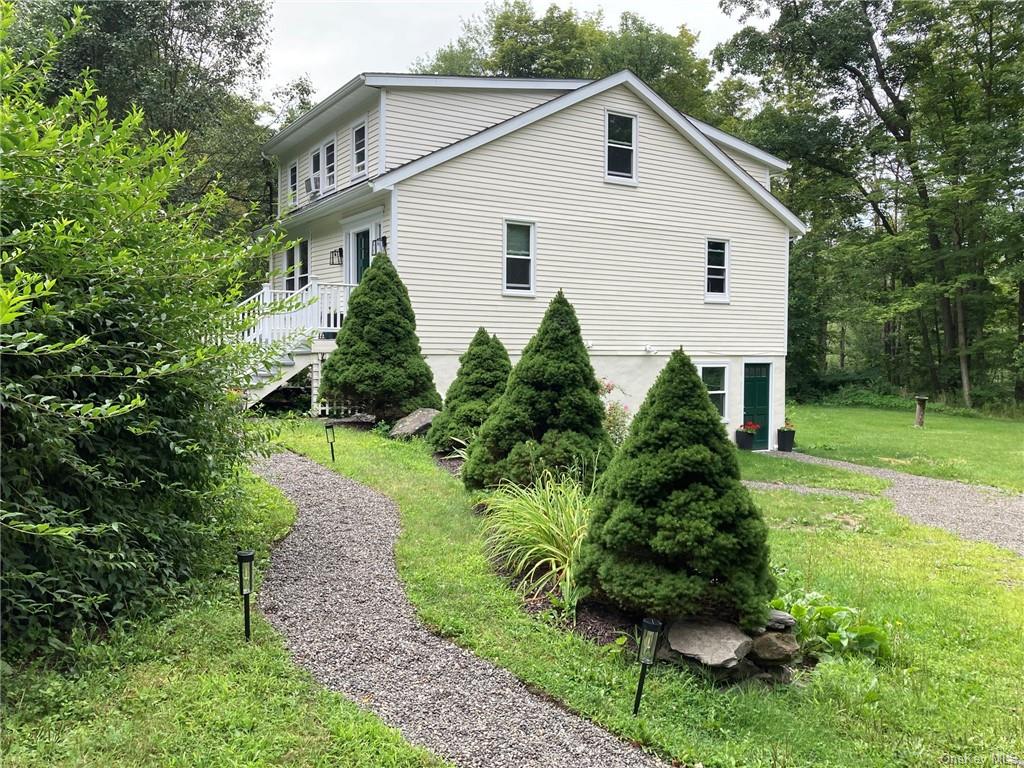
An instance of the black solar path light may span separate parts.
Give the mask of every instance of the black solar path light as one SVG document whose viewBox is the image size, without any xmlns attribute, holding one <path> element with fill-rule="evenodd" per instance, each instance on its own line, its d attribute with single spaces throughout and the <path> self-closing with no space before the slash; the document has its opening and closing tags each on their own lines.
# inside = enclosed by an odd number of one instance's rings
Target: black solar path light
<svg viewBox="0 0 1024 768">
<path fill-rule="evenodd" d="M 250 597 L 253 587 L 253 570 L 255 553 L 251 550 L 238 550 L 236 554 L 238 566 L 239 588 L 240 594 L 243 598 L 244 610 L 244 632 L 246 641 L 251 641 L 250 612 Z"/>
<path fill-rule="evenodd" d="M 335 426 L 332 424 L 325 424 L 325 436 L 330 448 L 332 463 L 335 461 Z"/>
<path fill-rule="evenodd" d="M 638 650 L 638 660 L 641 665 L 641 670 L 634 702 L 633 713 L 634 717 L 638 714 L 646 676 L 649 668 L 654 662 L 655 653 L 659 637 L 662 630 L 662 622 L 653 618 L 645 618 L 641 625 L 641 635 Z"/>
</svg>

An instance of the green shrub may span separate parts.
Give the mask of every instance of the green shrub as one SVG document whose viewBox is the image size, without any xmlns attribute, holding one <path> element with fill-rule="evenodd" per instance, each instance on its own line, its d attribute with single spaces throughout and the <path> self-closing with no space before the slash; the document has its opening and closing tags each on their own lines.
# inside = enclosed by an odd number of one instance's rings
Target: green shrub
<svg viewBox="0 0 1024 768">
<path fill-rule="evenodd" d="M 584 591 L 577 578 L 580 548 L 585 536 L 591 512 L 591 496 L 578 477 L 571 474 L 556 475 L 545 470 L 532 486 L 523 487 L 505 481 L 483 499 L 487 514 L 484 522 L 488 550 L 514 576 L 522 579 L 521 589 L 535 593 L 556 592 L 558 606 L 570 616 L 574 616 L 576 606 Z"/>
<path fill-rule="evenodd" d="M 465 353 L 460 358 L 460 367 L 446 394 L 443 411 L 435 418 L 427 435 L 427 441 L 438 451 L 452 451 L 457 445 L 456 440 L 466 444 L 470 436 L 476 432 L 485 420 L 492 404 L 504 391 L 511 368 L 509 356 L 504 346 L 496 336 L 490 336 L 482 326 L 476 333 Z"/>
<path fill-rule="evenodd" d="M 546 469 L 558 471 L 582 464 L 597 474 L 606 466 L 613 449 L 603 426 L 603 408 L 598 384 L 580 333 L 579 323 L 571 305 L 560 290 L 550 304 L 537 332 L 524 349 L 521 359 L 512 370 L 504 393 L 495 403 L 470 450 L 462 475 L 467 488 L 476 489 L 495 486 L 503 479 L 525 486 L 529 485 Z"/>
<path fill-rule="evenodd" d="M 324 400 L 342 401 L 372 414 L 379 420 L 394 422 L 418 408 L 441 408 L 441 399 L 435 388 L 432 373 L 423 356 L 415 330 L 415 318 L 406 288 L 387 255 L 377 254 L 351 295 L 348 310 L 337 339 L 337 346 L 322 367 L 321 396 Z"/>
<path fill-rule="evenodd" d="M 217 222 L 226 197 L 215 185 L 199 203 L 177 204 L 176 193 L 190 172 L 182 151 L 186 137 L 161 138 L 144 130 L 140 112 L 112 122 L 91 84 L 50 100 L 46 82 L 59 44 L 33 55 L 13 56 L 5 36 L 0 51 L 0 116 L 3 138 L 2 256 L 0 260 L 0 400 L 3 410 L 0 530 L 3 652 L 9 657 L 53 646 L 74 629 L 110 623 L 145 610 L 157 596 L 173 592 L 194 571 L 209 529 L 211 507 L 238 466 L 263 442 L 265 430 L 246 418 L 231 390 L 272 353 L 235 342 L 246 323 L 237 310 L 245 275 L 254 263 L 264 263 L 279 241 L 251 238 L 246 221 L 230 229 Z M 0 36 L 12 22 L 9 4 L 0 5 Z"/>
<path fill-rule="evenodd" d="M 860 654 L 877 658 L 885 658 L 892 654 L 886 629 L 862 621 L 856 609 L 835 604 L 822 593 L 795 590 L 772 599 L 772 607 L 789 612 L 796 620 L 796 634 L 804 653 L 820 657 L 829 655 Z"/>
<path fill-rule="evenodd" d="M 753 625 L 763 618 L 776 585 L 768 567 L 767 528 L 740 479 L 736 452 L 694 366 L 682 350 L 675 351 L 634 418 L 629 435 L 598 484 L 594 515 L 584 550 L 583 573 L 586 581 L 625 610 L 667 618 L 697 614 L 712 615 Z"/>
</svg>

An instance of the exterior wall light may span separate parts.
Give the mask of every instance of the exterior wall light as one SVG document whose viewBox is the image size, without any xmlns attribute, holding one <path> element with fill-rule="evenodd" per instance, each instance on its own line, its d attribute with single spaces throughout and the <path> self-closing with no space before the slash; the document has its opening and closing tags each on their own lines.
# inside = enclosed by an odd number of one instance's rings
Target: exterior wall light
<svg viewBox="0 0 1024 768">
<path fill-rule="evenodd" d="M 251 550 L 238 550 L 236 554 L 238 566 L 239 588 L 240 594 L 243 598 L 244 610 L 244 630 L 246 642 L 251 640 L 250 615 L 250 595 L 253 589 L 253 574 L 255 553 Z"/>
<path fill-rule="evenodd" d="M 332 266 L 343 266 L 343 248 L 340 247 L 329 252 L 329 264 Z"/>
<path fill-rule="evenodd" d="M 327 442 L 330 448 L 332 464 L 335 460 L 335 426 L 332 424 L 325 424 L 325 434 Z"/>
<path fill-rule="evenodd" d="M 641 670 L 634 702 L 633 713 L 634 717 L 638 714 L 647 671 L 654 662 L 656 649 L 663 625 L 661 621 L 653 618 L 645 618 L 641 625 L 641 636 L 638 651 L 638 660 L 641 665 Z"/>
</svg>

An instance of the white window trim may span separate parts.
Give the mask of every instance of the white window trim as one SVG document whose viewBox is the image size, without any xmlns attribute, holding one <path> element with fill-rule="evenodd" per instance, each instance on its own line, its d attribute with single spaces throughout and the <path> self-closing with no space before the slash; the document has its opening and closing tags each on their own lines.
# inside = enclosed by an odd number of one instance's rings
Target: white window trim
<svg viewBox="0 0 1024 768">
<path fill-rule="evenodd" d="M 296 160 L 289 164 L 287 171 L 287 187 L 286 200 L 288 206 L 295 206 L 298 201 L 299 180 L 298 167 L 298 161 Z M 293 189 L 291 181 L 293 170 L 295 182 Z"/>
<path fill-rule="evenodd" d="M 637 187 L 639 183 L 638 168 L 638 150 L 639 118 L 638 114 L 615 110 L 605 108 L 604 113 L 604 138 L 602 156 L 605 182 Z M 622 116 L 631 118 L 633 127 L 632 140 L 632 176 L 613 175 L 608 172 L 608 150 L 609 146 L 608 125 L 610 115 Z"/>
<path fill-rule="evenodd" d="M 536 282 L 536 247 L 537 229 L 536 222 L 526 217 L 507 217 L 502 219 L 501 277 L 502 295 L 509 297 L 525 297 L 530 298 L 535 296 Z M 530 226 L 530 289 L 524 289 L 508 288 L 506 280 L 507 276 L 507 229 L 509 224 Z"/>
<path fill-rule="evenodd" d="M 705 303 L 730 304 L 731 272 L 731 242 L 728 238 L 707 236 L 705 240 L 705 248 L 703 256 L 703 265 L 702 274 Z M 725 243 L 725 293 L 716 293 L 707 291 L 709 243 L 713 241 Z"/>
<path fill-rule="evenodd" d="M 721 421 L 724 425 L 729 423 L 730 366 L 728 362 L 724 361 L 706 360 L 704 361 L 695 361 L 695 366 L 703 384 L 703 370 L 706 368 L 724 368 L 723 412 Z"/>
<path fill-rule="evenodd" d="M 356 265 L 355 258 L 355 234 L 365 230 L 369 231 L 370 244 L 371 248 L 370 259 L 371 265 L 375 255 L 371 250 L 375 232 L 378 238 L 383 231 L 383 207 L 379 207 L 345 219 L 340 222 L 343 232 L 343 246 L 345 256 L 343 260 L 343 281 L 354 286 Z"/>
<path fill-rule="evenodd" d="M 321 160 L 320 158 L 322 179 L 321 182 L 321 195 L 338 187 L 338 148 L 336 134 L 325 140 L 320 147 Z M 334 184 L 327 185 L 327 172 L 326 147 L 330 144 L 334 144 Z"/>
<path fill-rule="evenodd" d="M 369 141 L 368 120 L 364 117 L 349 125 L 349 134 L 351 179 L 354 180 L 364 178 L 368 175 L 369 157 Z M 356 160 L 356 146 L 355 131 L 361 127 L 364 129 L 364 146 L 363 150 L 364 154 L 363 169 L 358 170 Z"/>
</svg>

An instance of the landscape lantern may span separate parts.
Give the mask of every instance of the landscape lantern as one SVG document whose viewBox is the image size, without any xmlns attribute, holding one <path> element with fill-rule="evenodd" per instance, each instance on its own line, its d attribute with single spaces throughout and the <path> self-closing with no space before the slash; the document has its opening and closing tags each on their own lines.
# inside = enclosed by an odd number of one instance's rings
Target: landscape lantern
<svg viewBox="0 0 1024 768">
<path fill-rule="evenodd" d="M 251 639 L 250 618 L 250 595 L 253 589 L 253 574 L 255 553 L 251 550 L 238 550 L 236 554 L 238 566 L 239 588 L 240 594 L 243 598 L 244 610 L 244 630 L 246 642 Z"/>
<path fill-rule="evenodd" d="M 334 446 L 335 440 L 335 426 L 332 424 L 325 424 L 325 436 L 330 448 L 332 463 L 335 461 L 335 450 Z"/>
<path fill-rule="evenodd" d="M 662 622 L 653 618 L 645 618 L 641 625 L 641 635 L 638 648 L 638 660 L 641 665 L 641 671 L 633 707 L 633 715 L 637 716 L 639 708 L 646 676 L 649 666 L 653 664 L 658 641 L 662 628 Z"/>
</svg>

